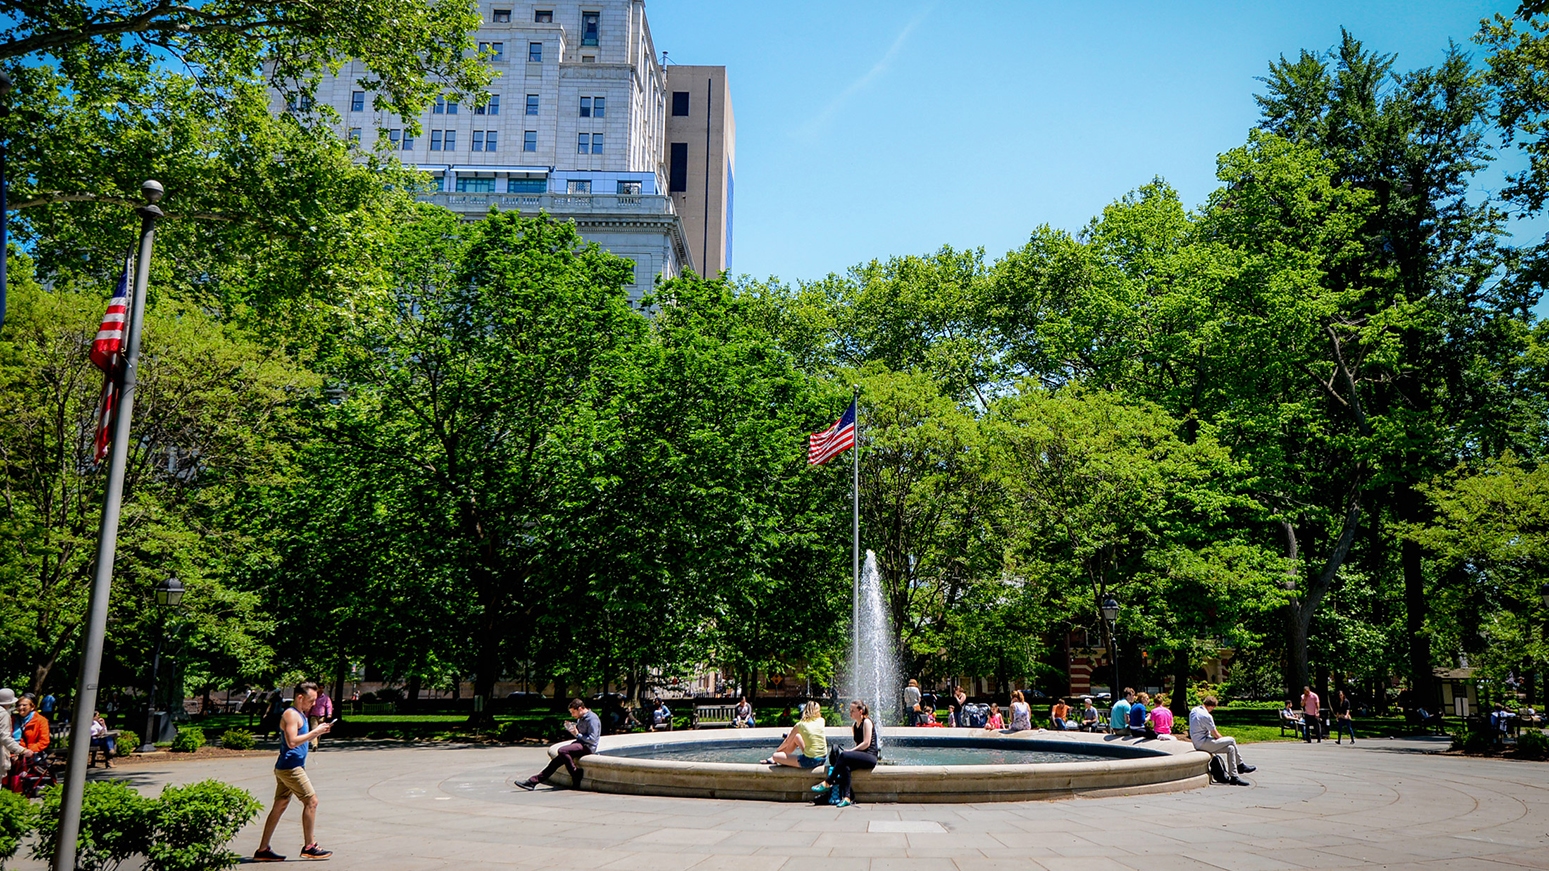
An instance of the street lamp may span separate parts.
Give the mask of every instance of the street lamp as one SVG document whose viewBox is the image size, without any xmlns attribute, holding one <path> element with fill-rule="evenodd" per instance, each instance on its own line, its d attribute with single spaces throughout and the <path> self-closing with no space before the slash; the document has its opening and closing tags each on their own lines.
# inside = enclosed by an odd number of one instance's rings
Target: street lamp
<svg viewBox="0 0 1549 871">
<path fill-rule="evenodd" d="M 1103 620 L 1107 623 L 1109 631 L 1109 652 L 1113 667 L 1113 682 L 1110 695 L 1110 704 L 1114 703 L 1119 699 L 1120 688 L 1119 668 L 1115 630 L 1116 622 L 1119 611 L 1119 606 L 1116 600 L 1109 594 L 1105 593 L 1099 608 Z"/>
<path fill-rule="evenodd" d="M 146 729 L 139 752 L 151 752 L 155 750 L 155 742 L 157 721 L 155 708 L 156 684 L 159 668 L 159 662 L 165 637 L 165 611 L 163 610 L 159 625 L 157 641 L 149 683 L 147 721 Z M 156 587 L 154 593 L 156 604 L 164 609 L 179 607 L 185 587 L 177 576 L 169 576 Z"/>
</svg>

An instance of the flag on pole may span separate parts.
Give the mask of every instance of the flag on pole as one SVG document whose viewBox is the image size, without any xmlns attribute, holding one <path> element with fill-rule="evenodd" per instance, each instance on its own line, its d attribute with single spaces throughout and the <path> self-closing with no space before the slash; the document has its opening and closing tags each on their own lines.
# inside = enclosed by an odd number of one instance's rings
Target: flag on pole
<svg viewBox="0 0 1549 871">
<path fill-rule="evenodd" d="M 108 306 L 90 351 L 90 361 L 105 373 L 99 408 L 95 439 L 94 461 L 100 463 L 107 455 L 110 444 L 110 432 L 118 395 L 118 378 L 128 324 L 130 271 L 132 260 L 126 256 L 123 272 Z"/>
<path fill-rule="evenodd" d="M 809 442 L 809 465 L 821 465 L 848 449 L 853 448 L 855 444 L 856 421 L 857 415 L 856 404 L 854 400 L 840 418 L 828 430 L 811 434 Z"/>
</svg>

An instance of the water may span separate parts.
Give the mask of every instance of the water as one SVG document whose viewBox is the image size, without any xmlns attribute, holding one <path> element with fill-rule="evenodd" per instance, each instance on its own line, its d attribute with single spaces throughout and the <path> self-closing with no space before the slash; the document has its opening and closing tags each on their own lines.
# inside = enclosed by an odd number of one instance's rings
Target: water
<svg viewBox="0 0 1549 871">
<path fill-rule="evenodd" d="M 848 700 L 859 699 L 867 703 L 876 722 L 885 725 L 896 725 L 904 722 L 900 711 L 902 684 L 889 616 L 885 603 L 875 554 L 868 549 L 860 577 L 858 626 L 854 627 L 847 674 L 841 685 L 844 692 L 841 708 L 848 723 Z"/>
<path fill-rule="evenodd" d="M 1071 762 L 1087 762 L 1108 758 L 1130 758 L 1155 755 L 1155 751 L 1131 747 L 1096 747 L 1093 752 L 1070 752 L 1064 749 L 1051 749 L 1034 741 L 957 739 L 952 741 L 924 743 L 904 738 L 884 745 L 883 764 L 915 766 L 940 765 L 1033 764 Z M 603 755 L 681 762 L 757 763 L 771 753 L 777 743 L 712 740 L 604 750 Z"/>
</svg>

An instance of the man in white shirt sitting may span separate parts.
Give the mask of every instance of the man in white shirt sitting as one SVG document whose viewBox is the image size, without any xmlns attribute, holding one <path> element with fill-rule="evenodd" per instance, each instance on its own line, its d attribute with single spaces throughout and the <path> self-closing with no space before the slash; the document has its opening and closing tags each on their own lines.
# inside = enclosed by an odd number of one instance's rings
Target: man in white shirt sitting
<svg viewBox="0 0 1549 871">
<path fill-rule="evenodd" d="M 1207 696 L 1200 705 L 1192 709 L 1189 714 L 1189 735 L 1194 748 L 1213 754 L 1225 754 L 1228 784 L 1246 786 L 1252 785 L 1240 777 L 1239 773 L 1251 773 L 1256 767 L 1241 762 L 1237 744 L 1234 738 L 1221 735 L 1216 728 L 1213 718 L 1213 711 L 1217 704 L 1215 697 Z"/>
</svg>

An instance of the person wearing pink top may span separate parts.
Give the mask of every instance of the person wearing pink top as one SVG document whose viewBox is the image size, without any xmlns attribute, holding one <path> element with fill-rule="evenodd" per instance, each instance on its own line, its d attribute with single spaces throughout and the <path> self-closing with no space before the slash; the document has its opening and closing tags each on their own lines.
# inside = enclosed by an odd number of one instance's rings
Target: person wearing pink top
<svg viewBox="0 0 1549 871">
<path fill-rule="evenodd" d="M 1152 729 L 1158 736 L 1171 735 L 1174 722 L 1174 715 L 1167 707 L 1159 705 L 1148 712 Z"/>
<path fill-rule="evenodd" d="M 1306 743 L 1312 743 L 1312 733 L 1316 730 L 1319 744 L 1322 739 L 1322 731 L 1320 714 L 1320 697 L 1308 686 L 1304 686 L 1304 693 L 1302 697 L 1302 703 L 1305 726 L 1304 733 Z"/>
</svg>

